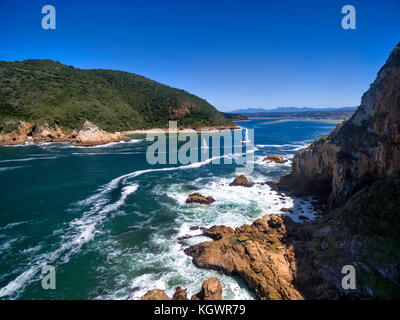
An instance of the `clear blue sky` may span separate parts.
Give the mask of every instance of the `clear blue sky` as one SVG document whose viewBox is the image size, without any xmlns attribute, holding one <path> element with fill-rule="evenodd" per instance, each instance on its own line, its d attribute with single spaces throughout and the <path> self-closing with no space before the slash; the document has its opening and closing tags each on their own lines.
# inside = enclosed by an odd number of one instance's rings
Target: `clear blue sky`
<svg viewBox="0 0 400 320">
<path fill-rule="evenodd" d="M 48 58 L 81 68 L 95 68 L 118 69 L 136 73 L 175 87 L 181 88 L 205 98 L 220 110 L 229 111 L 237 108 L 290 106 L 329 107 L 358 105 L 362 94 L 369 86 L 391 50 L 400 39 L 400 0 L 371 1 L 335 0 L 270 1 L 200 0 L 127 1 L 117 0 L 108 1 L 94 0 L 0 0 L 0 60 L 12 61 L 33 58 Z M 357 24 L 357 30 L 342 30 L 341 25 L 341 7 L 347 4 L 355 5 Z M 41 28 L 41 7 L 47 4 L 55 5 L 57 24 L 57 30 L 45 30 Z"/>
</svg>

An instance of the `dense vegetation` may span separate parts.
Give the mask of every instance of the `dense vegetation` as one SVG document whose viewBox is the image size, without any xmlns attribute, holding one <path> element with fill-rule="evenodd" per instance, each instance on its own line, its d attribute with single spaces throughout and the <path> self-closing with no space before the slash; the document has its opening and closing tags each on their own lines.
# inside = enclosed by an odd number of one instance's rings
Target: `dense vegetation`
<svg viewBox="0 0 400 320">
<path fill-rule="evenodd" d="M 233 113 L 222 113 L 225 117 L 226 118 L 233 121 L 244 121 L 249 119 L 245 116 L 239 114 Z"/>
<path fill-rule="evenodd" d="M 316 251 L 321 260 L 326 259 L 334 263 L 347 263 L 351 261 L 357 262 L 356 266 L 358 279 L 366 287 L 373 288 L 379 297 L 387 299 L 400 298 L 400 288 L 394 280 L 390 281 L 390 267 L 396 268 L 400 263 L 400 169 L 386 178 L 378 180 L 371 185 L 365 187 L 349 199 L 345 204 L 323 218 L 320 222 L 316 222 L 318 227 L 325 226 L 331 226 L 333 230 L 328 240 L 332 242 L 329 246 L 329 250 L 320 250 Z M 351 257 L 346 252 L 346 247 L 350 249 Z M 381 273 L 387 274 L 384 278 Z"/>
<path fill-rule="evenodd" d="M 16 120 L 34 121 L 38 123 L 47 123 L 52 126 L 56 124 L 66 129 L 80 128 L 86 119 L 108 131 L 117 131 L 158 127 L 168 127 L 168 120 L 176 120 L 181 127 L 195 127 L 221 125 L 230 125 L 231 121 L 227 119 L 205 100 L 187 92 L 164 85 L 138 75 L 126 72 L 100 69 L 88 70 L 79 69 L 49 60 L 27 60 L 14 62 L 0 62 L 0 122 Z"/>
</svg>

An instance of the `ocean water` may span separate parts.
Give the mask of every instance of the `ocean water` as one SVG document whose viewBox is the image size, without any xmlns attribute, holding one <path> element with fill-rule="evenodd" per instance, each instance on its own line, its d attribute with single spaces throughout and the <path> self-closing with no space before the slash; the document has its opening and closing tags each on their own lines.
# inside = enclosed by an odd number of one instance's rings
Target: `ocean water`
<svg viewBox="0 0 400 320">
<path fill-rule="evenodd" d="M 183 252 L 184 247 L 209 239 L 199 235 L 181 243 L 176 238 L 187 235 L 198 235 L 199 231 L 189 230 L 193 226 L 209 226 L 220 224 L 236 227 L 267 214 L 279 213 L 280 207 L 293 208 L 292 218 L 297 222 L 300 214 L 313 219 L 317 213 L 313 211 L 311 198 L 300 199 L 280 196 L 266 185 L 258 184 L 251 188 L 228 186 L 236 175 L 235 170 L 239 165 L 234 160 L 247 150 L 243 143 L 241 152 L 228 155 L 233 164 L 214 164 L 209 161 L 186 165 L 149 165 L 146 160 L 146 149 L 152 143 L 141 139 L 133 139 L 128 142 L 96 147 L 75 147 L 68 144 L 48 144 L 0 147 L 0 299 L 140 299 L 147 290 L 155 288 L 165 289 L 171 297 L 176 286 L 187 288 L 189 296 L 199 291 L 203 281 L 216 275 L 223 284 L 223 299 L 255 299 L 240 278 L 221 275 L 215 272 L 197 268 Z M 254 154 L 254 170 L 248 177 L 256 183 L 277 179 L 282 174 L 290 172 L 291 161 L 284 164 L 266 163 L 261 160 L 268 154 L 277 154 L 289 159 L 299 150 L 333 129 L 337 124 L 322 121 L 258 119 L 239 123 L 244 128 L 254 129 L 254 148 L 246 151 Z M 41 284 L 43 265 L 55 266 L 56 273 L 56 290 L 43 290 Z M 185 203 L 187 196 L 195 191 L 217 199 L 210 207 Z M 199 149 L 204 144 L 199 140 Z"/>
</svg>

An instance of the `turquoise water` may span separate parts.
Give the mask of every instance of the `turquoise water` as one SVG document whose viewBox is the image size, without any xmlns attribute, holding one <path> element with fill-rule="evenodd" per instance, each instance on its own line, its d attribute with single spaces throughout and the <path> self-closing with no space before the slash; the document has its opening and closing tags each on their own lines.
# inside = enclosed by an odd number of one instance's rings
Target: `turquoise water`
<svg viewBox="0 0 400 320">
<path fill-rule="evenodd" d="M 184 247 L 209 239 L 199 236 L 179 243 L 176 238 L 186 235 L 195 235 L 200 233 L 189 228 L 193 226 L 229 225 L 233 227 L 248 223 L 265 214 L 278 213 L 281 207 L 294 208 L 293 220 L 299 221 L 298 215 L 316 216 L 308 199 L 282 198 L 266 185 L 258 184 L 252 188 L 228 187 L 235 176 L 236 164 L 213 164 L 209 162 L 200 162 L 194 165 L 149 165 L 146 160 L 146 149 L 152 143 L 139 138 L 128 142 L 96 147 L 75 147 L 68 144 L 49 144 L 0 147 L 0 299 L 139 299 L 148 289 L 161 288 L 171 295 L 177 285 L 188 289 L 189 295 L 198 292 L 203 281 L 211 276 L 218 276 L 223 286 L 225 299 L 254 299 L 240 279 L 196 268 L 183 252 Z M 290 158 L 299 150 L 335 127 L 333 123 L 306 120 L 280 121 L 269 119 L 258 119 L 238 124 L 254 131 L 254 148 L 249 149 L 243 144 L 241 152 L 228 157 L 235 160 L 241 153 L 254 153 L 254 170 L 249 177 L 252 181 L 263 182 L 274 179 L 290 171 L 290 163 L 276 164 L 261 162 L 267 154 L 277 154 Z M 41 286 L 41 270 L 45 264 L 56 268 L 56 290 L 43 290 Z M 216 198 L 216 202 L 210 206 L 185 205 L 186 196 L 194 191 Z"/>
</svg>

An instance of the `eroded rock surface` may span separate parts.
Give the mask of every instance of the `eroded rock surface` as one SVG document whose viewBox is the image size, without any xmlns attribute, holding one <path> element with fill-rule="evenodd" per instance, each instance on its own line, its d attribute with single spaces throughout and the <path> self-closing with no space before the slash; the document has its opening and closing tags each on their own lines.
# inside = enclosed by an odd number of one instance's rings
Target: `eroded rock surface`
<svg viewBox="0 0 400 320">
<path fill-rule="evenodd" d="M 81 146 L 91 146 L 123 141 L 129 140 L 121 133 L 110 133 L 100 129 L 95 125 L 88 121 L 85 122 L 82 129 L 78 132 L 76 130 L 70 131 L 64 131 L 58 126 L 51 127 L 48 124 L 38 125 L 32 122 L 16 121 L 11 121 L 0 125 L 0 145 L 11 145 L 22 144 L 28 142 L 69 142 Z"/>
<path fill-rule="evenodd" d="M 375 80 L 368 91 L 363 95 L 360 106 L 350 119 L 338 125 L 336 129 L 329 134 L 316 141 L 309 147 L 301 151 L 293 158 L 292 173 L 282 177 L 278 186 L 283 190 L 289 190 L 293 195 L 308 194 L 326 195 L 331 209 L 343 204 L 354 193 L 378 179 L 383 178 L 400 168 L 400 137 L 399 133 L 400 123 L 400 42 L 392 51 L 386 63 L 379 71 Z"/>
<path fill-rule="evenodd" d="M 126 141 L 127 139 L 123 134 L 118 132 L 114 133 L 110 133 L 105 131 L 88 121 L 86 121 L 76 137 L 75 144 L 81 146 L 88 146 L 105 144 L 113 142 Z"/>
<path fill-rule="evenodd" d="M 163 290 L 159 289 L 154 289 L 149 291 L 142 297 L 141 301 L 142 300 L 171 300 L 171 298 L 169 298 Z"/>
<path fill-rule="evenodd" d="M 287 160 L 284 160 L 282 156 L 274 155 L 270 155 L 266 157 L 262 160 L 265 161 L 279 163 L 281 164 L 287 162 Z"/>
<path fill-rule="evenodd" d="M 255 184 L 254 183 L 248 180 L 244 175 L 239 175 L 241 176 L 237 176 L 231 184 L 230 182 L 230 186 L 236 186 L 251 187 Z"/>
<path fill-rule="evenodd" d="M 201 291 L 198 293 L 192 296 L 191 300 L 221 300 L 222 298 L 222 286 L 218 278 L 214 277 L 214 278 L 207 279 L 207 280 L 203 282 Z"/>
<path fill-rule="evenodd" d="M 222 226 L 216 226 L 204 231 L 204 235 L 211 237 L 214 241 L 204 242 L 185 249 L 185 253 L 192 257 L 195 264 L 202 268 L 215 270 L 228 275 L 239 274 L 257 295 L 261 299 L 303 299 L 303 296 L 297 288 L 295 279 L 296 271 L 296 266 L 293 247 L 282 242 L 287 232 L 287 228 L 294 228 L 294 222 L 280 215 L 267 215 L 254 221 L 252 225 L 244 225 L 235 229 Z"/>
<path fill-rule="evenodd" d="M 206 280 L 203 282 L 201 291 L 191 297 L 192 300 L 222 300 L 222 286 L 218 278 L 214 277 Z M 172 299 L 168 297 L 164 290 L 157 289 L 149 290 L 142 298 L 141 300 L 188 300 L 187 295 L 187 290 L 180 287 L 177 287 L 174 294 Z"/>
<path fill-rule="evenodd" d="M 206 197 L 202 195 L 199 193 L 192 193 L 194 194 L 190 194 L 186 200 L 186 203 L 196 203 L 209 205 L 214 202 L 215 202 L 215 198 L 214 200 L 211 196 Z"/>
</svg>

